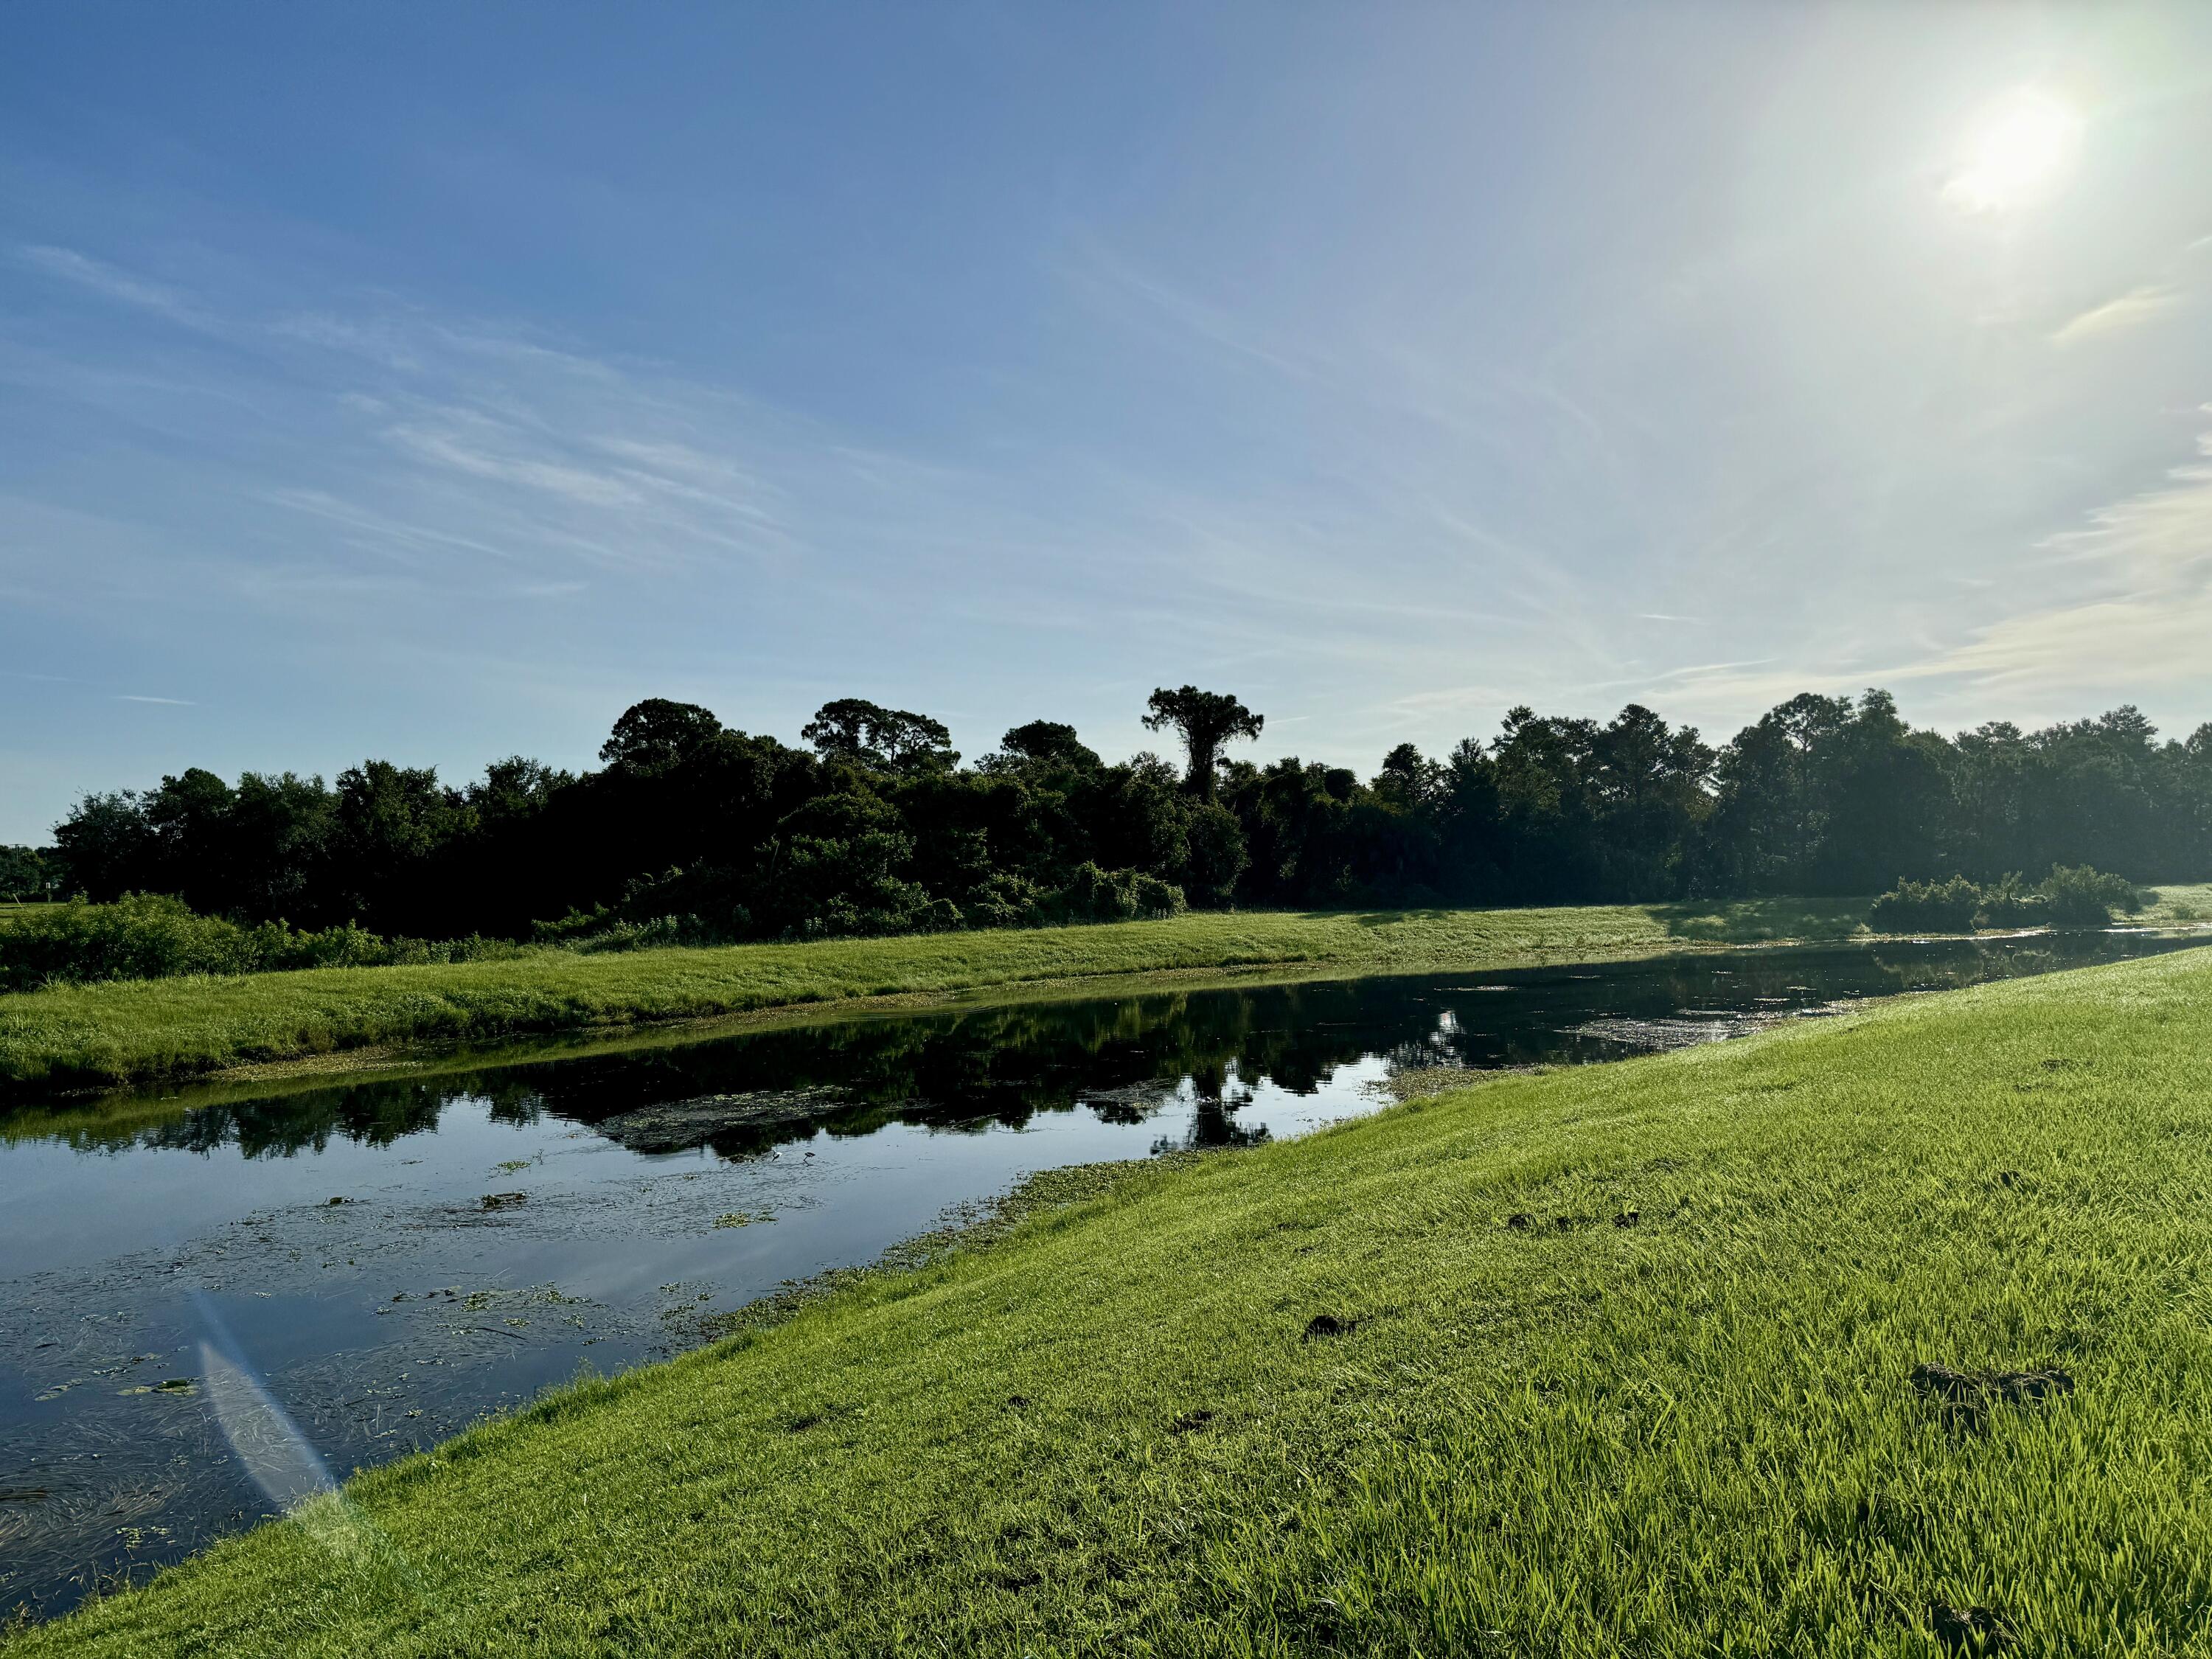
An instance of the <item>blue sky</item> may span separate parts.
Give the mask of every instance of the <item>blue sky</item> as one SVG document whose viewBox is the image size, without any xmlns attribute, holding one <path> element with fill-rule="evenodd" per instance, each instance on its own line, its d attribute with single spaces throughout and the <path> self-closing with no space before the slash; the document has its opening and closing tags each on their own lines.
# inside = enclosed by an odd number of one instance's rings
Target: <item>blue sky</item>
<svg viewBox="0 0 2212 1659">
<path fill-rule="evenodd" d="M 74 798 L 185 767 L 325 771 L 376 753 L 465 775 L 507 751 L 586 764 L 617 713 L 647 694 L 703 701 L 733 725 L 790 738 L 820 702 L 854 694 L 944 717 L 970 755 L 1027 718 L 1069 719 L 1109 755 L 1151 744 L 1136 718 L 1156 684 L 1236 690 L 1269 720 L 1261 748 L 1370 767 L 1389 744 L 1488 734 L 1511 703 L 1605 716 L 1636 699 L 1721 737 L 1791 691 L 1889 685 L 1917 722 L 2042 721 L 2134 701 L 2177 733 L 2212 711 L 2212 8 L 1186 6 L 129 7 L 90 2 L 0 13 L 0 836 L 36 842 Z"/>
</svg>

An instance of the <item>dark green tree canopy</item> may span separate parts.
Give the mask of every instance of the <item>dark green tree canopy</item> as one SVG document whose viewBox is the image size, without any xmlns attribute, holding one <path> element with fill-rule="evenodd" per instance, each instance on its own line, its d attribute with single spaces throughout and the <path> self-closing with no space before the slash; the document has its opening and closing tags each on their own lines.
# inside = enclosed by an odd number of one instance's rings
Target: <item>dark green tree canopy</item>
<svg viewBox="0 0 2212 1659">
<path fill-rule="evenodd" d="M 1008 730 L 1002 738 L 1000 757 L 1011 764 L 1026 762 L 1056 763 L 1095 771 L 1102 763 L 1098 754 L 1081 742 L 1074 726 L 1059 722 L 1039 720 Z"/>
<path fill-rule="evenodd" d="M 1188 762 L 1185 787 L 1202 799 L 1212 802 L 1217 798 L 1217 765 L 1222 744 L 1239 738 L 1257 739 L 1264 723 L 1263 717 L 1249 711 L 1232 695 L 1206 691 L 1188 684 L 1177 690 L 1155 689 L 1142 722 L 1151 731 L 1174 730 L 1184 744 Z"/>
<path fill-rule="evenodd" d="M 61 873 L 58 866 L 58 862 L 52 854 L 25 846 L 0 846 L 0 902 L 23 902 L 44 901 L 58 896 Z"/>
<path fill-rule="evenodd" d="M 947 768 L 957 764 L 958 756 L 951 750 L 950 729 L 934 719 L 908 711 L 886 708 L 862 699 L 839 699 L 823 705 L 800 734 L 826 760 L 844 760 L 877 772 L 914 772 L 934 767 Z"/>
<path fill-rule="evenodd" d="M 718 719 L 703 707 L 654 697 L 635 704 L 619 717 L 607 742 L 600 747 L 599 758 L 604 762 L 635 771 L 659 770 L 679 763 L 720 733 L 723 728 Z"/>
<path fill-rule="evenodd" d="M 1581 902 L 1784 894 L 1874 895 L 1899 884 L 1974 884 L 1982 901 L 2009 903 L 2044 872 L 2089 866 L 2143 883 L 2212 877 L 2212 725 L 2165 742 L 2135 708 L 2032 731 L 1999 721 L 1952 738 L 1911 726 L 1886 693 L 1792 697 L 1719 748 L 1638 704 L 1606 720 L 1514 707 L 1494 737 L 1462 739 L 1440 764 L 1403 742 L 1365 782 L 1351 768 L 1292 757 L 1260 765 L 1219 752 L 1262 724 L 1234 697 L 1188 687 L 1154 693 L 1145 720 L 1183 739 L 1184 771 L 1147 752 L 1109 763 L 1060 721 L 1015 726 L 992 755 L 963 769 L 939 720 L 854 698 L 826 703 L 805 731 L 811 750 L 730 728 L 700 706 L 653 698 L 626 710 L 607 740 L 604 769 L 574 776 L 512 756 L 456 788 L 429 769 L 370 758 L 335 779 L 183 769 L 147 791 L 87 795 L 45 849 L 0 857 L 0 893 L 173 894 L 204 914 L 319 928 L 354 921 L 387 934 L 590 937 L 620 941 L 790 937 L 1152 915 L 1196 905 L 1361 906 Z"/>
</svg>

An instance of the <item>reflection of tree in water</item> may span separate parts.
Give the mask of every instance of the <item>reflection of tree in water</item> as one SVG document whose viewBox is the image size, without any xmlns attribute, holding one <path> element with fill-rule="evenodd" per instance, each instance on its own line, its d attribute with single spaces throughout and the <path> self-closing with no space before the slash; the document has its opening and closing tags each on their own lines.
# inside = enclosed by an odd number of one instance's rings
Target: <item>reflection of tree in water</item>
<svg viewBox="0 0 2212 1659">
<path fill-rule="evenodd" d="M 1233 1094 L 1199 1092 L 1194 1101 L 1193 1116 L 1182 1138 L 1164 1136 L 1154 1139 L 1151 1150 L 1155 1155 L 1178 1151 L 1206 1151 L 1257 1146 L 1271 1139 L 1266 1125 L 1241 1126 L 1233 1115 L 1237 1109 L 1250 1103 L 1254 1097 L 1249 1090 Z"/>
<path fill-rule="evenodd" d="M 261 1101 L 204 1106 L 143 1133 L 142 1145 L 206 1153 L 234 1144 L 248 1158 L 323 1151 L 334 1137 L 372 1146 L 387 1146 L 406 1134 L 434 1129 L 450 1095 L 428 1085 L 392 1083 Z"/>
<path fill-rule="evenodd" d="M 822 1130 L 841 1136 L 867 1134 L 894 1121 L 975 1132 L 1085 1104 L 1107 1122 L 1139 1122 L 1169 1102 L 1186 1078 L 1196 1103 L 1192 1145 L 1240 1145 L 1234 1115 L 1263 1079 L 1291 1095 L 1311 1095 L 1346 1064 L 1378 1054 L 1395 1066 L 1493 1066 L 1608 1058 L 1620 1048 L 1575 1032 L 1596 1018 L 1664 1018 L 1690 1011 L 1772 1009 L 2016 975 L 2173 946 L 2114 934 L 2084 937 L 1747 952 L 1479 976 L 1394 978 L 1165 994 L 1064 1005 L 1037 1004 L 846 1021 L 609 1055 L 534 1061 L 429 1080 L 374 1081 L 186 1112 L 170 1124 L 116 1137 L 202 1153 L 234 1145 L 251 1158 L 323 1150 L 334 1138 L 380 1146 L 435 1127 L 445 1106 L 464 1097 L 483 1101 L 496 1121 L 526 1123 L 545 1113 L 589 1126 L 641 1108 L 706 1097 L 817 1093 L 847 1103 L 817 1116 L 719 1131 L 706 1143 L 730 1158 L 753 1155 Z M 81 1131 L 70 1138 L 88 1148 L 102 1142 Z"/>
</svg>

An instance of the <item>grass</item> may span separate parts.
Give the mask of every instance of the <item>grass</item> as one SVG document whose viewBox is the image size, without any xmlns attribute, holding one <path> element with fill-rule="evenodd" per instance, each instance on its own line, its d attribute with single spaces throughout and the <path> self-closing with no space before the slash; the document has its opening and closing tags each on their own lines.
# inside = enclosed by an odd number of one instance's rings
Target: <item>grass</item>
<svg viewBox="0 0 2212 1659">
<path fill-rule="evenodd" d="M 344 1494 L 20 1640 L 7 1659 L 149 1655 L 1571 1654 L 1936 1655 L 1950 1611 L 2000 1622 L 2029 1653 L 2172 1654 L 2212 1647 L 2212 951 L 1893 1002 L 1858 1015 L 1650 1060 L 1488 1081 L 1293 1142 L 1122 1173 L 1087 1196 L 906 1271 L 860 1276 L 773 1323 L 669 1364 L 568 1389 L 516 1417 L 351 1483 Z M 1944 1410 L 1911 1385 L 1919 1363 L 2006 1370 L 2063 1366 L 2076 1387 L 2045 1402 Z"/>
<path fill-rule="evenodd" d="M 423 1041 L 482 1041 L 641 1022 L 696 1019 L 790 1005 L 1166 972 L 1311 967 L 1358 973 L 1648 953 L 1692 943 L 1848 935 L 1858 924 L 1854 902 L 1757 901 L 1719 904 L 1391 913 L 1201 913 L 1162 921 L 587 955 L 550 949 L 509 960 L 98 983 L 0 996 L 0 1087 L 127 1084 Z"/>
<path fill-rule="evenodd" d="M 2155 900 L 2136 916 L 2124 919 L 2136 923 L 2160 924 L 2212 922 L 2212 883 L 2156 886 L 2149 890 Z"/>
</svg>

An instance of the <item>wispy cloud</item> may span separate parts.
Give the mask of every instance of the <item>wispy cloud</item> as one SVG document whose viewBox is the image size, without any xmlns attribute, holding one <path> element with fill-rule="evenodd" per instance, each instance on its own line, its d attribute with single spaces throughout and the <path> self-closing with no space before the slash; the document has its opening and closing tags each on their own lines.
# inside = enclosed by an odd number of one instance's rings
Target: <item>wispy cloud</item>
<svg viewBox="0 0 2212 1659">
<path fill-rule="evenodd" d="M 117 694 L 115 700 L 135 703 L 182 707 L 194 707 L 198 705 L 188 700 L 162 696 L 127 694 Z"/>
<path fill-rule="evenodd" d="M 149 602 L 168 583 L 202 604 L 222 592 L 297 620 L 365 624 L 370 603 L 420 608 L 447 594 L 456 623 L 495 597 L 544 600 L 594 591 L 638 621 L 660 581 L 689 583 L 670 624 L 696 626 L 711 612 L 859 620 L 980 602 L 1000 610 L 1024 606 L 1064 626 L 1112 627 L 1103 614 L 1069 614 L 1066 588 L 1091 581 L 1072 507 L 1042 515 L 1003 478 L 773 405 L 653 361 L 601 357 L 509 323 L 441 316 L 387 295 L 313 310 L 227 308 L 73 250 L 41 247 L 18 255 L 39 271 L 185 326 L 174 347 L 144 343 L 39 362 L 47 395 L 83 403 L 139 440 L 138 481 L 173 477 L 178 498 L 133 524 L 89 511 L 17 550 L 35 572 L 112 565 L 100 580 Z M 157 562 L 143 531 L 185 521 L 222 526 L 219 546 Z M 210 335 L 246 349 L 211 356 L 200 343 Z M 118 362 L 132 370 L 128 385 L 112 384 Z"/>
<path fill-rule="evenodd" d="M 1055 259 L 1055 269 L 1072 291 L 1121 313 L 1124 319 L 1161 325 L 1218 350 L 1296 380 L 1313 380 L 1326 373 L 1322 362 L 1309 351 L 1289 348 L 1255 325 L 1247 308 L 1216 302 L 1141 266 L 1091 236 L 1072 239 Z"/>
<path fill-rule="evenodd" d="M 2202 683 L 2212 632 L 2212 432 L 2197 438 L 2198 459 L 2171 469 L 2166 483 L 2116 501 L 2091 514 L 2087 526 L 2047 538 L 2042 548 L 2058 555 L 2086 589 L 2068 600 L 2007 617 L 1980 629 L 1968 643 L 1893 672 L 1896 679 L 1958 677 L 1984 688 L 2161 686 Z"/>
<path fill-rule="evenodd" d="M 115 301 L 157 313 L 196 330 L 210 326 L 210 317 L 176 289 L 130 273 L 70 248 L 33 244 L 17 249 L 20 261 L 44 273 Z"/>
<path fill-rule="evenodd" d="M 2075 315 L 2054 331 L 2051 337 L 2054 344 L 2065 347 L 2136 327 L 2169 313 L 2183 302 L 2183 295 L 2169 288 L 2143 286 Z"/>
<path fill-rule="evenodd" d="M 618 478 L 514 449 L 506 442 L 517 434 L 468 410 L 446 411 L 452 426 L 441 430 L 404 424 L 387 428 L 383 436 L 418 458 L 477 477 L 513 483 L 586 506 L 627 507 L 640 505 L 639 494 Z M 492 447 L 484 441 L 488 437 L 501 447 Z"/>
</svg>

